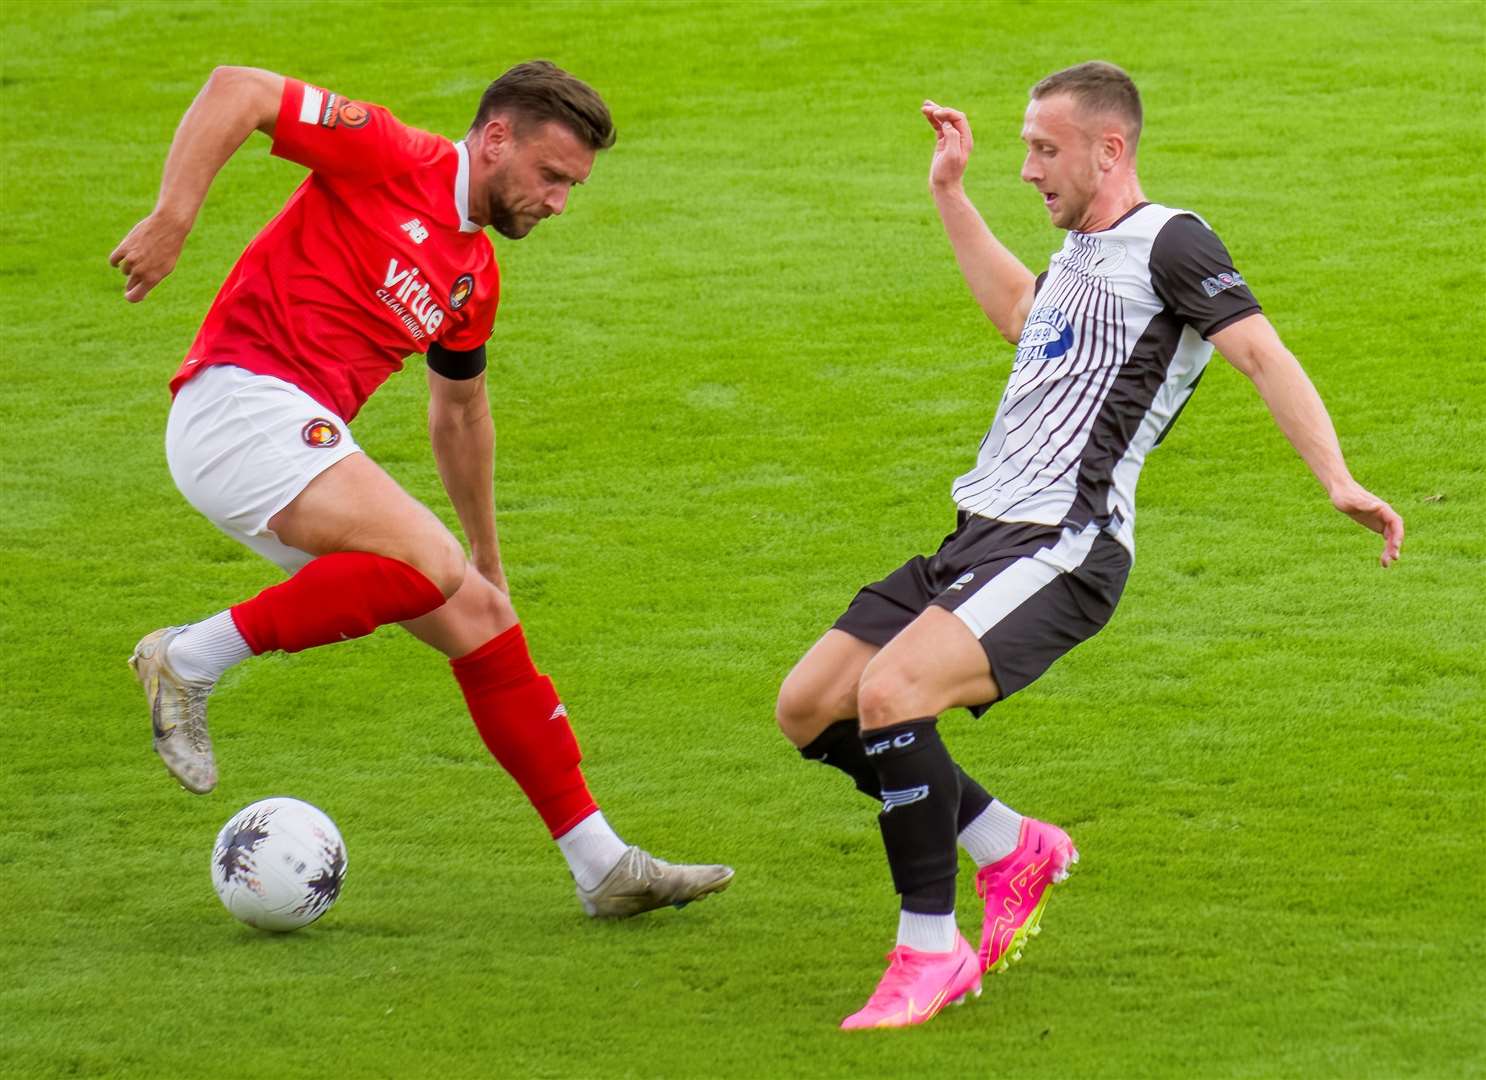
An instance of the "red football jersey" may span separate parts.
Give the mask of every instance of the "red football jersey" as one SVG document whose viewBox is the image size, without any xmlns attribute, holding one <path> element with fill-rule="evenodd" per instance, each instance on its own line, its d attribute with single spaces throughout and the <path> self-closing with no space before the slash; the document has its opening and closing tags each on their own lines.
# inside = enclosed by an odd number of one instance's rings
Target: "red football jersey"
<svg viewBox="0 0 1486 1080">
<path fill-rule="evenodd" d="M 499 271 L 490 237 L 468 218 L 469 162 L 465 146 L 403 124 L 382 107 L 357 102 L 289 78 L 281 102 L 271 152 L 313 170 L 283 208 L 250 243 L 221 287 L 189 352 L 170 384 L 172 394 L 198 370 L 216 364 L 230 364 L 291 382 L 349 422 L 371 394 L 413 352 L 423 353 L 434 340 L 451 350 L 474 349 L 490 335 L 499 297 Z"/>
</svg>

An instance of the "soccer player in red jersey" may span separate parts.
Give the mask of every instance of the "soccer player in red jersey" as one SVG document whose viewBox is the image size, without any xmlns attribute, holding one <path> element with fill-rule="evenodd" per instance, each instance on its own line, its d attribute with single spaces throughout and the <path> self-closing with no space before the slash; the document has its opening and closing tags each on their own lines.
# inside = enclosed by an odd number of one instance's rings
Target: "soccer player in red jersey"
<svg viewBox="0 0 1486 1080">
<path fill-rule="evenodd" d="M 464 140 L 455 142 L 406 126 L 385 109 L 259 69 L 218 67 L 183 117 L 169 150 L 157 206 L 120 243 L 109 259 L 126 276 L 125 300 L 138 303 L 171 271 L 216 173 L 256 129 L 272 137 L 272 153 L 310 169 L 305 181 L 239 257 L 170 385 L 174 397 L 165 440 L 171 475 L 186 498 L 220 529 L 291 573 L 287 580 L 200 622 L 158 630 L 140 640 L 130 661 L 149 698 L 155 749 L 182 785 L 199 795 L 213 790 L 218 775 L 205 718 L 206 697 L 229 666 L 266 651 L 292 652 L 363 636 L 394 621 L 448 656 L 481 738 L 530 799 L 568 861 L 584 911 L 595 917 L 623 917 L 669 904 L 677 906 L 727 887 L 734 872 L 724 865 L 671 865 L 621 841 L 588 792 L 566 708 L 530 658 L 501 564 L 493 500 L 493 426 L 485 388 L 485 347 L 499 302 L 499 267 L 486 227 L 516 240 L 563 207 L 615 136 L 608 110 L 594 89 L 546 61 L 519 64 L 488 86 Z M 431 450 L 471 551 L 358 447 L 348 426 L 369 395 L 413 353 L 427 353 Z"/>
</svg>

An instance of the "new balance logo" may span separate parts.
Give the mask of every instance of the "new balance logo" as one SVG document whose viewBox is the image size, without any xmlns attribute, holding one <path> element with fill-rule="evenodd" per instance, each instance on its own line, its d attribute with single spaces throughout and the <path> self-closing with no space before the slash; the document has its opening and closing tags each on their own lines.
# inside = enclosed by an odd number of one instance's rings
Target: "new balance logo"
<svg viewBox="0 0 1486 1080">
<path fill-rule="evenodd" d="M 402 230 L 408 233 L 408 234 L 415 244 L 422 244 L 427 238 L 429 234 L 427 230 L 422 224 L 420 219 L 414 218 L 401 226 Z"/>
<path fill-rule="evenodd" d="M 882 791 L 883 813 L 889 812 L 896 807 L 904 806 L 927 799 L 930 790 L 929 785 L 921 785 L 907 789 Z"/>
<path fill-rule="evenodd" d="M 866 748 L 866 755 L 875 756 L 891 749 L 902 749 L 914 743 L 916 737 L 912 731 L 901 733 L 891 739 L 886 739 L 870 744 Z"/>
</svg>

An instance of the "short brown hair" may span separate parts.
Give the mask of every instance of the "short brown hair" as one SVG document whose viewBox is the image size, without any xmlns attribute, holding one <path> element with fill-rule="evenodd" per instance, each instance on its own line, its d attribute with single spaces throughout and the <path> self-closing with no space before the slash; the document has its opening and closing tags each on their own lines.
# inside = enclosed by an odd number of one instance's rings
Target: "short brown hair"
<svg viewBox="0 0 1486 1080">
<path fill-rule="evenodd" d="M 1098 113 L 1113 113 L 1125 121 L 1129 128 L 1132 153 L 1138 141 L 1143 121 L 1143 112 L 1138 89 L 1125 71 L 1114 64 L 1102 61 L 1089 61 L 1056 72 L 1042 79 L 1030 91 L 1030 99 L 1037 100 L 1060 93 L 1069 94 L 1083 110 Z"/>
<path fill-rule="evenodd" d="M 523 121 L 539 123 L 554 121 L 563 125 L 595 151 L 606 149 L 614 145 L 616 134 L 608 108 L 593 88 L 549 61 L 537 60 L 520 64 L 507 71 L 492 83 L 483 94 L 471 129 L 479 127 L 501 113 L 511 113 Z"/>
</svg>

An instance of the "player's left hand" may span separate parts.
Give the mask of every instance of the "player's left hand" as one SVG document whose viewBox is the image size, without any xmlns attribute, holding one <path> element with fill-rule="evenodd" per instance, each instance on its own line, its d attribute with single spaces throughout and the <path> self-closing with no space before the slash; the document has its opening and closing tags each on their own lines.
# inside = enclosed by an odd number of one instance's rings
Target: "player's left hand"
<svg viewBox="0 0 1486 1080">
<path fill-rule="evenodd" d="M 1404 537 L 1404 524 L 1400 515 L 1388 504 L 1354 481 L 1349 481 L 1331 493 L 1331 500 L 1334 507 L 1365 527 L 1382 535 L 1384 539 L 1384 549 L 1380 558 L 1381 566 L 1387 567 L 1400 556 L 1401 545 Z"/>
<path fill-rule="evenodd" d="M 479 573 L 498 589 L 509 597 L 510 589 L 498 554 L 488 558 L 477 552 L 473 552 L 471 560 Z"/>
<path fill-rule="evenodd" d="M 110 255 L 109 264 L 120 269 L 126 278 L 124 295 L 127 302 L 138 303 L 173 270 L 190 229 L 157 213 L 152 213 L 133 228 Z"/>
<path fill-rule="evenodd" d="M 936 132 L 936 143 L 930 170 L 930 190 L 952 189 L 961 183 L 973 148 L 973 139 L 967 117 L 962 112 L 941 106 L 931 100 L 925 100 L 920 110 Z"/>
</svg>

